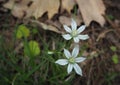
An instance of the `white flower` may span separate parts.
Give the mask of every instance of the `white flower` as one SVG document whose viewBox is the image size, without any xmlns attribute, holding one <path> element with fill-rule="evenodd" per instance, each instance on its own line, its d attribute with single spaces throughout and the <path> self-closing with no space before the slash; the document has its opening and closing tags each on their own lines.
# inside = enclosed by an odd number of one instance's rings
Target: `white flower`
<svg viewBox="0 0 120 85">
<path fill-rule="evenodd" d="M 74 42 L 78 43 L 80 39 L 81 40 L 85 40 L 89 38 L 89 36 L 87 34 L 83 35 L 79 34 L 84 31 L 86 26 L 84 25 L 80 26 L 77 30 L 77 25 L 75 21 L 72 19 L 71 26 L 71 27 L 70 29 L 67 25 L 63 25 L 63 26 L 67 33 L 68 31 L 68 34 L 66 34 L 62 35 L 64 39 L 69 40 L 72 38 L 74 39 Z"/>
<path fill-rule="evenodd" d="M 68 63 L 67 71 L 69 75 L 72 70 L 74 67 L 74 69 L 77 74 L 82 76 L 82 71 L 78 64 L 76 64 L 82 62 L 87 58 L 81 57 L 77 57 L 77 56 L 79 52 L 79 46 L 77 46 L 73 49 L 72 54 L 68 51 L 69 50 L 64 49 L 64 53 L 67 59 L 58 59 L 55 63 L 59 64 L 60 65 L 67 65 Z"/>
</svg>

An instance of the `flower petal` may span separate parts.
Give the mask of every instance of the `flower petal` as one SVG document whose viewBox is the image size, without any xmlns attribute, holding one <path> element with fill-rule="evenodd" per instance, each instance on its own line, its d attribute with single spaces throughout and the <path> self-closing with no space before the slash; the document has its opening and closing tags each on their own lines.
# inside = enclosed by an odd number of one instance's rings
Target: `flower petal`
<svg viewBox="0 0 120 85">
<path fill-rule="evenodd" d="M 73 67 L 74 67 L 75 71 L 77 74 L 82 76 L 82 71 L 78 64 L 75 63 Z"/>
<path fill-rule="evenodd" d="M 63 25 L 63 26 L 66 31 L 67 32 L 71 33 L 72 30 L 66 25 Z"/>
<path fill-rule="evenodd" d="M 73 64 L 68 64 L 67 70 L 68 74 L 72 71 L 73 68 Z"/>
<path fill-rule="evenodd" d="M 68 64 L 68 60 L 66 59 L 60 59 L 55 62 L 56 63 L 60 65 L 64 65 Z"/>
<path fill-rule="evenodd" d="M 69 59 L 71 56 L 70 52 L 66 49 L 64 49 L 64 53 L 67 58 Z"/>
<path fill-rule="evenodd" d="M 74 19 L 72 19 L 71 26 L 72 30 L 76 30 L 77 29 L 77 25 Z"/>
<path fill-rule="evenodd" d="M 79 52 L 79 47 L 80 46 L 76 45 L 72 52 L 72 57 L 77 57 L 77 56 Z"/>
<path fill-rule="evenodd" d="M 79 27 L 77 31 L 78 33 L 78 34 L 85 30 L 85 27 L 87 26 L 83 25 Z"/>
<path fill-rule="evenodd" d="M 78 35 L 78 38 L 82 40 L 85 40 L 89 38 L 89 36 L 87 35 Z"/>
<path fill-rule="evenodd" d="M 66 34 L 62 35 L 64 39 L 69 40 L 72 38 L 70 34 Z"/>
<path fill-rule="evenodd" d="M 79 41 L 79 37 L 75 37 L 73 38 L 75 43 L 78 43 Z"/>
<path fill-rule="evenodd" d="M 78 62 L 82 62 L 87 58 L 82 57 L 77 57 L 76 59 L 75 57 L 75 62 L 80 63 Z"/>
</svg>

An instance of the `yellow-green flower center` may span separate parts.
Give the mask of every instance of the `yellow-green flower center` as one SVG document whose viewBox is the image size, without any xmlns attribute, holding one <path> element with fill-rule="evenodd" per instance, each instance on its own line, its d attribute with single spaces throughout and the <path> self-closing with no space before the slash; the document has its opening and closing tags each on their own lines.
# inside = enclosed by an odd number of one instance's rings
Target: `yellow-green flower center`
<svg viewBox="0 0 120 85">
<path fill-rule="evenodd" d="M 76 58 L 72 57 L 68 59 L 69 63 L 73 64 L 74 62 L 75 64 L 75 59 Z"/>
<path fill-rule="evenodd" d="M 76 37 L 78 34 L 77 30 L 73 30 L 71 34 L 73 36 L 71 37 Z"/>
</svg>

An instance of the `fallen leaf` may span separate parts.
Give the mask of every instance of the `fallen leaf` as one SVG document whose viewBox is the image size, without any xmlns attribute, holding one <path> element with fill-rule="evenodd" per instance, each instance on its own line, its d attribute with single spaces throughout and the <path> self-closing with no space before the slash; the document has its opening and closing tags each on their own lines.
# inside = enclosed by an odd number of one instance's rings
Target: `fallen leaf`
<svg viewBox="0 0 120 85">
<path fill-rule="evenodd" d="M 45 22 L 55 27 L 60 30 L 61 30 L 62 25 L 58 20 L 52 21 L 53 20 L 48 20 Z"/>
<path fill-rule="evenodd" d="M 71 21 L 72 17 L 60 16 L 59 19 L 60 23 L 65 25 L 70 26 L 71 25 Z M 77 25 L 80 25 L 82 21 L 82 20 L 79 16 L 75 16 L 74 20 L 76 21 Z"/>
<path fill-rule="evenodd" d="M 75 4 L 75 1 L 73 0 L 62 0 L 62 8 L 65 9 L 70 13 L 73 8 Z"/>
<path fill-rule="evenodd" d="M 54 14 L 58 13 L 58 10 L 60 5 L 60 1 L 58 0 L 34 0 L 32 4 L 28 10 L 27 9 L 27 14 L 33 13 L 31 14 L 37 19 L 42 16 L 45 12 L 48 12 L 48 17 L 51 18 L 52 18 Z"/>
<path fill-rule="evenodd" d="M 4 8 L 7 8 L 12 9 L 14 7 L 15 1 L 16 0 L 10 0 L 2 6 L 6 7 Z"/>
<path fill-rule="evenodd" d="M 23 0 L 18 3 L 15 2 L 15 0 L 10 0 L 2 6 L 6 7 L 5 8 L 11 9 L 12 14 L 16 17 L 18 18 L 22 18 L 25 14 L 25 12 L 28 8 L 27 4 L 31 1 L 29 0 Z"/>
<path fill-rule="evenodd" d="M 12 10 L 12 14 L 16 17 L 21 18 L 25 15 L 26 12 L 26 18 L 33 16 L 37 19 L 42 16 L 45 12 L 48 12 L 48 17 L 49 19 L 53 17 L 54 15 L 54 14 L 58 13 L 58 10 L 60 5 L 60 1 L 58 0 L 22 0 L 17 3 L 15 3 L 15 0 L 9 0 L 8 2 L 3 5 L 4 7 Z M 31 2 L 32 2 L 30 6 L 27 5 Z"/>
<path fill-rule="evenodd" d="M 18 18 L 22 18 L 25 14 L 25 12 L 28 8 L 27 4 L 31 1 L 29 0 L 30 1 L 26 0 L 23 0 L 18 3 L 15 3 L 15 0 L 10 0 L 2 6 L 6 7 L 5 8 L 11 9 L 12 14 L 16 17 Z"/>
<path fill-rule="evenodd" d="M 57 33 L 62 33 L 54 26 L 50 25 L 40 22 L 36 20 L 32 20 L 30 21 L 39 25 L 45 30 L 49 30 Z"/>
<path fill-rule="evenodd" d="M 99 24 L 103 26 L 105 22 L 104 18 L 103 18 L 102 14 L 105 14 L 105 7 L 102 0 L 76 0 L 77 4 L 78 2 L 79 10 L 80 10 L 84 21 L 87 26 L 89 25 L 91 21 L 94 21 L 92 20 L 99 22 L 97 23 L 101 23 Z"/>
</svg>

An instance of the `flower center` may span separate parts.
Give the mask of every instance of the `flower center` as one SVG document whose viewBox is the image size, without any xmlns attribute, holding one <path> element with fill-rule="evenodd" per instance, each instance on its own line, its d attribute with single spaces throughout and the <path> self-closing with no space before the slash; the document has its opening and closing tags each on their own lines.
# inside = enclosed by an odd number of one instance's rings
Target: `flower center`
<svg viewBox="0 0 120 85">
<path fill-rule="evenodd" d="M 69 64 L 70 62 L 71 64 L 75 63 L 75 59 L 76 58 L 73 57 L 69 58 L 68 62 L 69 60 Z"/>
<path fill-rule="evenodd" d="M 73 30 L 71 34 L 73 37 L 76 37 L 78 34 L 77 30 Z"/>
</svg>

